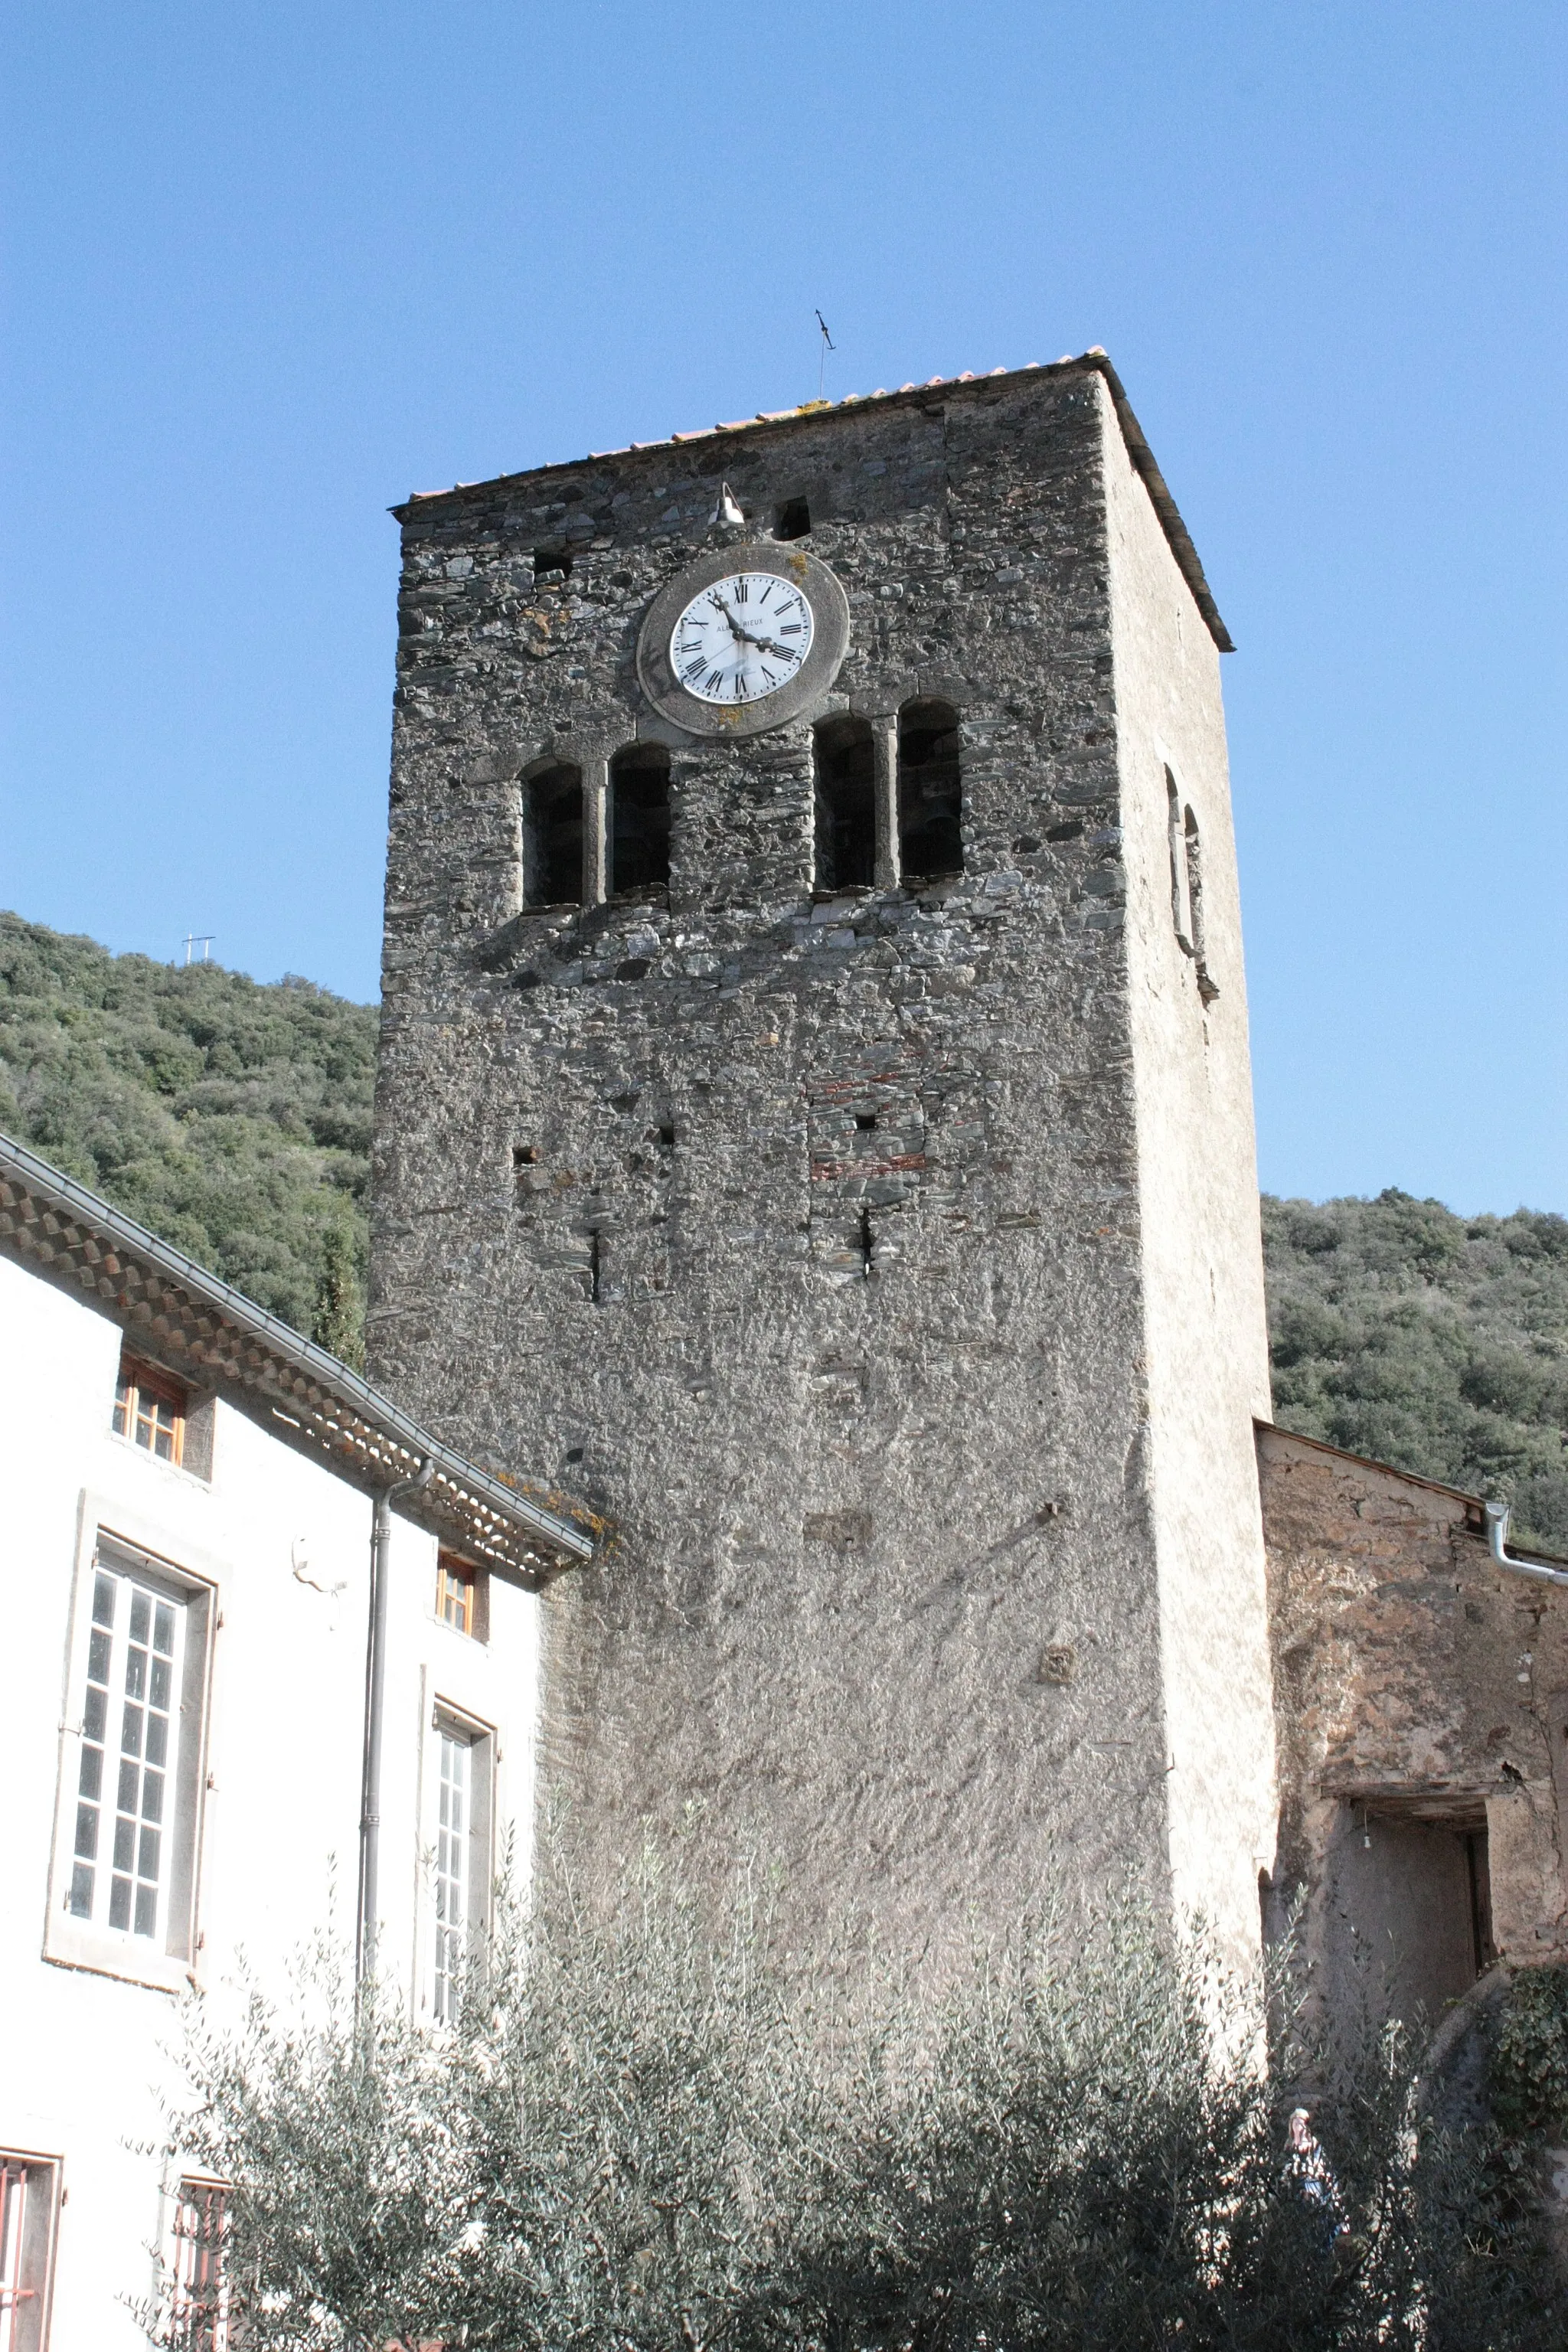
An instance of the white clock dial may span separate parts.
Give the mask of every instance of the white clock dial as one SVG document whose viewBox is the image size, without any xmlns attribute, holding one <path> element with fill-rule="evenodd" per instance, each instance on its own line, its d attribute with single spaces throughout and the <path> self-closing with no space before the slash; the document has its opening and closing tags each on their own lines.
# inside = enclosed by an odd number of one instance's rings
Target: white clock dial
<svg viewBox="0 0 1568 2352">
<path fill-rule="evenodd" d="M 770 572 L 748 571 L 726 576 L 703 590 L 686 605 L 670 635 L 669 661 L 678 683 L 705 704 L 738 706 L 758 703 L 790 683 L 797 676 L 812 643 L 815 625 L 811 604 L 795 583 Z"/>
</svg>

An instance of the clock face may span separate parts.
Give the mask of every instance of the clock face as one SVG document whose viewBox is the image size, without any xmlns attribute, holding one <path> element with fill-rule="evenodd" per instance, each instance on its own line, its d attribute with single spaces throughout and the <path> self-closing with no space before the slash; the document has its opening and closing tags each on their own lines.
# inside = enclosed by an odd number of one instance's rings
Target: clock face
<svg viewBox="0 0 1568 2352">
<path fill-rule="evenodd" d="M 697 739 L 744 738 L 820 715 L 848 650 L 849 608 L 844 589 L 827 564 L 797 545 L 728 541 L 698 553 L 653 596 L 638 629 L 636 658 L 638 685 L 658 717 Z"/>
<path fill-rule="evenodd" d="M 768 571 L 744 571 L 725 575 L 690 599 L 680 614 L 669 638 L 669 664 L 679 685 L 704 704 L 732 707 L 760 703 L 791 683 L 801 670 L 815 635 L 815 615 L 805 594 L 794 582 Z"/>
</svg>

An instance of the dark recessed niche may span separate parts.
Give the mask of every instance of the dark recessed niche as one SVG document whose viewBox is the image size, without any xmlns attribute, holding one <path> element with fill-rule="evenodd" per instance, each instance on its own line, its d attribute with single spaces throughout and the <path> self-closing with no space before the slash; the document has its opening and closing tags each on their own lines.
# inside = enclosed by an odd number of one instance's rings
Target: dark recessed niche
<svg viewBox="0 0 1568 2352">
<path fill-rule="evenodd" d="M 607 888 L 612 896 L 639 893 L 668 885 L 669 871 L 669 752 L 657 744 L 640 743 L 618 751 L 611 762 Z"/>
<path fill-rule="evenodd" d="M 572 551 L 568 546 L 561 545 L 535 549 L 533 562 L 536 585 L 549 575 L 558 575 L 563 581 L 569 576 L 572 569 Z"/>
<path fill-rule="evenodd" d="M 1039 839 L 1031 835 L 1024 835 L 1015 840 L 1012 845 L 1014 853 L 1019 855 L 1028 855 L 1037 851 L 1041 845 Z"/>
<path fill-rule="evenodd" d="M 583 1461 L 584 1451 L 584 1447 L 574 1447 L 567 1450 L 563 1456 L 564 1463 L 569 1465 L 579 1464 Z"/>
<path fill-rule="evenodd" d="M 877 1128 L 878 1120 L 876 1113 L 856 1113 L 855 1118 L 855 1127 L 861 1131 L 870 1131 Z"/>
<path fill-rule="evenodd" d="M 1082 835 L 1084 829 L 1083 824 L 1075 822 L 1060 824 L 1047 830 L 1046 839 L 1054 844 L 1077 838 Z"/>
<path fill-rule="evenodd" d="M 802 497 L 784 501 L 777 510 L 774 536 L 777 541 L 795 541 L 808 535 L 812 528 L 808 501 Z"/>
<path fill-rule="evenodd" d="M 963 871 L 961 760 L 957 714 L 949 704 L 932 699 L 921 699 L 903 706 L 899 721 L 898 809 L 902 876 L 910 880 L 931 879 Z"/>
<path fill-rule="evenodd" d="M 527 903 L 536 906 L 580 904 L 582 888 L 583 832 L 583 797 L 581 772 L 574 766 L 560 763 L 530 779 L 524 796 L 524 864 Z"/>
<path fill-rule="evenodd" d="M 874 742 L 868 720 L 841 715 L 820 724 L 814 732 L 815 780 L 815 886 L 819 891 L 829 892 L 873 886 L 875 870 Z"/>
</svg>

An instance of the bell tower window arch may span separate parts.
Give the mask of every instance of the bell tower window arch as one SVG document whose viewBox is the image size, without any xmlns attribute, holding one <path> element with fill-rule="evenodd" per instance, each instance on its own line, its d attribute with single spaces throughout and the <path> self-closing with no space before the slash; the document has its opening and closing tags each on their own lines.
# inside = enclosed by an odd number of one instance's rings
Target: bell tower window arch
<svg viewBox="0 0 1568 2352">
<path fill-rule="evenodd" d="M 583 895 L 584 792 L 582 770 L 570 762 L 552 762 L 526 775 L 523 783 L 524 898 L 529 906 L 580 905 Z"/>
<path fill-rule="evenodd" d="M 669 880 L 670 756 L 665 746 L 640 742 L 619 751 L 609 763 L 605 887 L 611 897 L 666 890 Z"/>
<path fill-rule="evenodd" d="M 866 718 L 838 716 L 821 722 L 814 732 L 814 881 L 817 891 L 833 891 L 871 887 L 875 880 L 877 840 L 877 750 L 873 727 Z"/>
<path fill-rule="evenodd" d="M 958 713 L 950 704 L 931 698 L 903 704 L 898 718 L 897 808 L 900 870 L 904 880 L 924 880 L 961 873 L 963 867 L 962 761 Z"/>
</svg>

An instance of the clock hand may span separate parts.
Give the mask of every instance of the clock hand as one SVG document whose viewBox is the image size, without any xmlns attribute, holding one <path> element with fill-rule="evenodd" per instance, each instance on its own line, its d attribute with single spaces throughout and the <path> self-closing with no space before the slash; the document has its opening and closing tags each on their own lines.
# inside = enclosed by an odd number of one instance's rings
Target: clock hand
<svg viewBox="0 0 1568 2352">
<path fill-rule="evenodd" d="M 755 635 L 745 628 L 737 619 L 721 599 L 715 598 L 732 633 L 738 639 L 773 656 L 780 660 L 795 661 L 797 656 L 773 640 Z"/>
<path fill-rule="evenodd" d="M 734 614 L 721 598 L 714 597 L 733 635 L 748 643 L 758 642 L 739 622 Z"/>
</svg>

